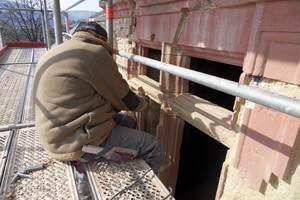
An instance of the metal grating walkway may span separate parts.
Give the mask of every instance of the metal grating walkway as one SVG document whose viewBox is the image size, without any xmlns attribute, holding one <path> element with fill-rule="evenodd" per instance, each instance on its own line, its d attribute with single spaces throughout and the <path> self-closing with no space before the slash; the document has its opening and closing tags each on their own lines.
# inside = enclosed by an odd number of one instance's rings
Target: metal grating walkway
<svg viewBox="0 0 300 200">
<path fill-rule="evenodd" d="M 31 93 L 34 69 L 37 61 L 42 54 L 47 50 L 43 48 L 9 48 L 0 59 L 0 186 L 0 200 L 5 199 L 26 199 L 31 200 L 44 199 L 75 200 L 80 198 L 77 192 L 76 183 L 73 172 L 73 168 L 69 162 L 60 162 L 52 159 L 45 153 L 39 142 L 38 134 L 33 126 L 34 122 Z M 87 175 L 90 194 L 88 199 L 101 199 L 105 200 L 116 199 L 147 199 L 152 200 L 175 199 L 169 194 L 171 193 L 161 182 L 146 163 L 142 160 L 137 159 L 129 162 L 115 163 L 90 163 L 85 166 Z M 24 167 L 37 165 L 38 164 L 44 164 L 47 166 L 42 169 L 29 173 L 30 178 L 21 178 L 17 181 L 12 183 L 13 178 L 17 170 Z M 32 124 L 31 127 L 16 128 L 17 124 Z M 9 125 L 15 127 L 7 130 L 1 129 Z"/>
<path fill-rule="evenodd" d="M 34 199 L 38 200 L 43 199 L 60 199 L 65 200 L 72 199 L 76 199 L 77 194 L 72 172 L 71 166 L 67 163 L 56 161 L 47 156 L 40 145 L 37 135 L 34 128 L 26 128 L 24 129 L 18 130 L 14 133 L 12 144 L 9 150 L 7 165 L 4 171 L 5 175 L 1 184 L 1 196 L 10 199 Z M 30 174 L 30 178 L 20 178 L 20 180 L 15 183 L 11 183 L 14 175 L 14 172 L 21 168 L 28 166 L 33 166 L 38 164 L 48 164 L 45 168 L 40 170 L 31 172 Z"/>
<path fill-rule="evenodd" d="M 113 199 L 147 200 L 154 200 L 173 199 L 170 192 L 161 182 L 151 169 L 144 161 L 139 159 L 135 159 L 135 160 L 127 162 L 115 163 L 97 162 L 88 164 L 86 167 L 89 181 L 90 181 L 92 187 L 91 189 L 94 199 L 112 200 Z"/>
</svg>

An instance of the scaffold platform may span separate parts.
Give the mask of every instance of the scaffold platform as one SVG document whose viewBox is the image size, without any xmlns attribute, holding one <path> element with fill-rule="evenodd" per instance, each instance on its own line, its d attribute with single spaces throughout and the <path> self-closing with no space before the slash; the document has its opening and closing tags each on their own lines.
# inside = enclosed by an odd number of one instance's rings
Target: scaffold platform
<svg viewBox="0 0 300 200">
<path fill-rule="evenodd" d="M 30 200 L 39 199 L 48 199 L 71 200 L 81 199 L 78 190 L 73 166 L 68 162 L 61 162 L 53 159 L 46 154 L 39 142 L 39 138 L 34 126 L 34 122 L 33 105 L 31 96 L 33 81 L 34 69 L 39 58 L 46 52 L 46 48 L 8 48 L 6 52 L 0 57 L 0 187 L 0 199 L 26 199 Z M 93 162 L 85 165 L 90 195 L 87 199 L 142 199 L 156 200 L 169 199 L 174 199 L 171 195 L 171 191 L 165 187 L 147 164 L 143 160 L 135 159 L 135 160 L 117 163 L 99 162 Z M 32 166 L 40 165 L 44 165 L 41 169 L 32 171 L 16 180 L 15 176 L 19 169 Z M 29 125 L 23 127 L 18 125 Z"/>
</svg>

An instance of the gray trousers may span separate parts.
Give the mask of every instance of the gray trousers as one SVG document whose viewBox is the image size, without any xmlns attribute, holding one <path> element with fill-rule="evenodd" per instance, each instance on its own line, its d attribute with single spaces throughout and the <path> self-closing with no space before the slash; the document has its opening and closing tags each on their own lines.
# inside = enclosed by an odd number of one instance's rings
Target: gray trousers
<svg viewBox="0 0 300 200">
<path fill-rule="evenodd" d="M 152 169 L 157 175 L 163 160 L 164 152 L 163 148 L 157 138 L 152 135 L 136 129 L 135 130 L 136 124 L 135 120 L 127 115 L 123 114 L 116 114 L 114 118 L 117 124 L 111 132 L 108 137 L 100 146 L 104 148 L 104 150 L 113 147 L 119 147 L 133 150 L 137 151 L 136 157 L 143 159 Z M 87 178 L 84 172 L 83 167 L 84 162 L 87 162 L 96 159 L 95 155 L 86 153 L 82 158 L 77 161 L 73 161 L 71 162 L 75 169 L 75 175 L 77 188 L 79 196 L 81 200 L 90 200 L 91 198 L 87 182 Z"/>
<path fill-rule="evenodd" d="M 112 130 L 107 139 L 99 146 L 105 148 L 110 149 L 113 147 L 119 147 L 133 150 L 137 151 L 137 158 L 143 159 L 152 169 L 157 175 L 163 160 L 164 152 L 163 148 L 157 138 L 150 134 L 139 130 L 135 129 L 136 123 L 134 119 L 127 115 L 123 114 L 116 114 L 114 118 L 117 124 Z M 88 161 L 96 159 L 94 155 L 89 154 L 85 154 L 82 158 L 82 160 Z M 112 161 L 116 161 L 112 157 Z M 117 160 L 120 161 L 120 159 Z"/>
</svg>

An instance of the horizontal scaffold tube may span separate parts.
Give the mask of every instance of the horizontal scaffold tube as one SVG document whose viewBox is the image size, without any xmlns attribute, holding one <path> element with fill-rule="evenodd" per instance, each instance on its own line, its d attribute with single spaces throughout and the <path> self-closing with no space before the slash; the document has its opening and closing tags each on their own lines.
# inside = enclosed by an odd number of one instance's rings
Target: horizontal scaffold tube
<svg viewBox="0 0 300 200">
<path fill-rule="evenodd" d="M 0 65 L 26 65 L 29 64 L 27 65 L 31 64 L 29 65 L 33 64 L 37 64 L 37 62 L 28 62 L 20 63 L 22 62 L 18 63 L 1 63 Z"/>
<path fill-rule="evenodd" d="M 29 122 L 31 123 L 17 124 L 12 124 L 0 126 L 0 132 L 3 131 L 8 131 L 14 129 L 19 129 L 23 128 L 34 127 L 35 125 L 35 123 L 33 122 Z"/>
<path fill-rule="evenodd" d="M 267 91 L 257 88 L 235 82 L 203 73 L 192 70 L 174 65 L 162 62 L 130 53 L 120 51 L 115 49 L 115 54 L 120 56 L 142 64 L 183 78 L 213 89 L 229 94 L 234 96 L 243 98 L 250 101 L 273 109 L 296 117 L 300 118 L 300 100 L 281 95 Z"/>
</svg>

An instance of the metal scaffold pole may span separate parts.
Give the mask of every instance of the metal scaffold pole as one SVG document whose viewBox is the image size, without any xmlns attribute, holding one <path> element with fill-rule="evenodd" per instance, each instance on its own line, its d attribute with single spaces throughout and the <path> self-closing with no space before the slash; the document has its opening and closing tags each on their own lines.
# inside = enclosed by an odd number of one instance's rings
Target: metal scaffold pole
<svg viewBox="0 0 300 200">
<path fill-rule="evenodd" d="M 0 132 L 5 131 L 11 130 L 14 129 L 18 129 L 25 128 L 34 127 L 35 125 L 35 123 L 33 122 L 29 123 L 17 124 L 12 124 L 1 126 L 0 127 Z"/>
<path fill-rule="evenodd" d="M 60 4 L 59 0 L 53 0 L 53 9 L 54 21 L 54 25 L 56 44 L 57 45 L 61 44 L 63 41 L 62 37 L 61 20 L 60 8 Z"/>
<path fill-rule="evenodd" d="M 46 32 L 47 48 L 50 49 L 51 47 L 50 33 L 49 29 L 48 12 L 46 2 L 46 0 L 44 0 L 44 5 L 43 3 L 44 9 L 44 14 L 45 26 Z"/>
<path fill-rule="evenodd" d="M 116 50 L 115 49 L 115 53 L 120 56 L 145 65 L 156 69 L 164 71 L 169 73 L 186 79 L 202 85 L 234 96 L 243 98 L 250 101 L 273 109 L 296 117 L 300 118 L 300 100 L 281 95 L 257 88 L 242 84 L 232 81 L 203 73 L 181 67 L 137 55 Z"/>
<path fill-rule="evenodd" d="M 112 0 L 107 0 L 106 3 L 106 29 L 108 33 L 108 42 L 113 48 L 113 11 Z"/>
</svg>

